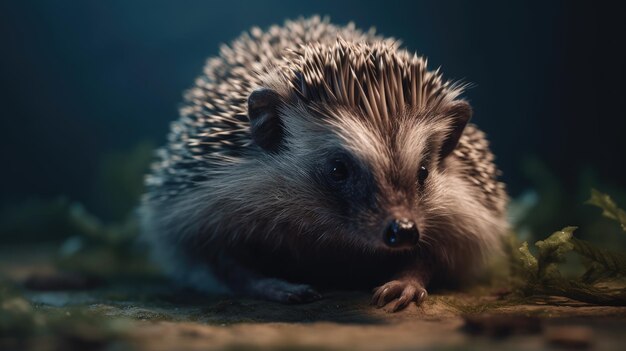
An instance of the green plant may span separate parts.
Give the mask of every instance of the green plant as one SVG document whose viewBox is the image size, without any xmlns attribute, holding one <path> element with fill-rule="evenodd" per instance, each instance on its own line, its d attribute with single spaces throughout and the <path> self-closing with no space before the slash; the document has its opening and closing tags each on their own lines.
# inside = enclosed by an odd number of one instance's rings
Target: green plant
<svg viewBox="0 0 626 351">
<path fill-rule="evenodd" d="M 616 252 L 599 248 L 590 242 L 574 238 L 573 233 L 578 228 L 570 226 L 554 233 L 546 239 L 535 242 L 536 252 L 535 256 L 525 241 L 514 255 L 514 272 L 522 276 L 520 290 L 525 296 L 538 295 L 553 295 L 562 296 L 586 302 L 607 305 L 626 305 L 626 286 L 611 287 L 598 283 L 614 282 L 626 275 L 626 255 Z M 615 204 L 608 195 L 601 193 L 593 189 L 591 199 L 587 202 L 603 209 L 603 215 L 620 223 L 625 231 L 626 213 Z M 566 256 L 572 252 L 582 259 L 586 269 L 583 274 L 575 278 L 567 278 L 561 273 L 560 265 L 566 261 Z"/>
</svg>

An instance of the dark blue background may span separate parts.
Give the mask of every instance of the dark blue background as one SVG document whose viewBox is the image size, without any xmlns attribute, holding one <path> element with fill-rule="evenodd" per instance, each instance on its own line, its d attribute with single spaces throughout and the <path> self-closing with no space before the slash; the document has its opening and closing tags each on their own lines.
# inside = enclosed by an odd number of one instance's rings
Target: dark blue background
<svg viewBox="0 0 626 351">
<path fill-rule="evenodd" d="M 468 1 L 326 1 L 304 2 L 268 1 L 58 1 L 3 1 L 0 5 L 1 136 L 0 189 L 3 204 L 31 197 L 51 197 L 63 194 L 88 204 L 96 199 L 93 179 L 99 161 L 107 152 L 127 150 L 143 139 L 163 144 L 170 120 L 175 120 L 182 93 L 200 73 L 206 58 L 217 53 L 220 43 L 228 42 L 253 25 L 266 26 L 302 15 L 326 14 L 341 25 L 351 20 L 364 29 L 375 25 L 382 34 L 399 38 L 411 49 L 427 56 L 432 67 L 442 66 L 445 76 L 476 84 L 467 94 L 475 109 L 475 120 L 488 134 L 513 195 L 530 186 L 521 166 L 526 158 L 540 159 L 567 187 L 574 188 L 582 171 L 592 169 L 598 179 L 618 187 L 624 187 L 625 115 L 624 99 L 626 71 L 624 11 L 615 3 L 556 1 L 552 2 Z"/>
</svg>

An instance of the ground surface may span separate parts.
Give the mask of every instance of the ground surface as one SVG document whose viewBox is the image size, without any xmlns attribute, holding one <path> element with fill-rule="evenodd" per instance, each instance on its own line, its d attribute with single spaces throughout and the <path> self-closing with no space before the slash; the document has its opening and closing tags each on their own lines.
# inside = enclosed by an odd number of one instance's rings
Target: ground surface
<svg viewBox="0 0 626 351">
<path fill-rule="evenodd" d="M 410 349 L 531 349 L 576 348 L 600 350 L 619 349 L 626 344 L 626 308 L 592 306 L 561 298 L 545 297 L 522 301 L 503 295 L 503 291 L 477 290 L 470 293 L 442 292 L 431 295 L 424 305 L 418 307 L 413 305 L 399 313 L 392 314 L 369 305 L 369 292 L 327 292 L 324 299 L 310 304 L 289 306 L 260 301 L 222 296 L 204 296 L 171 288 L 161 279 L 124 278 L 106 281 L 81 280 L 81 276 L 61 275 L 51 265 L 46 251 L 26 250 L 0 250 L 0 274 L 18 287 L 19 295 L 2 301 L 2 309 L 9 310 L 28 302 L 29 307 L 19 308 L 32 314 L 36 332 L 11 326 L 7 332 L 0 332 L 0 349 L 32 348 L 37 349 L 192 350 L 305 349 L 405 350 Z"/>
</svg>

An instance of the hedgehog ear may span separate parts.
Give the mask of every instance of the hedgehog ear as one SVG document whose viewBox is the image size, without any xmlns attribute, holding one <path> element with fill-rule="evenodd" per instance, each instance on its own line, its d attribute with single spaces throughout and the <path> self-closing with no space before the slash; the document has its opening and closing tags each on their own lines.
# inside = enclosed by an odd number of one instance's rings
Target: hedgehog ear
<svg viewBox="0 0 626 351">
<path fill-rule="evenodd" d="M 265 150 L 272 152 L 276 151 L 280 145 L 283 137 L 283 128 L 279 113 L 280 96 L 273 90 L 266 88 L 260 88 L 252 92 L 248 98 L 248 115 L 250 123 L 251 136 L 255 143 Z"/>
<path fill-rule="evenodd" d="M 472 115 L 472 108 L 466 101 L 460 100 L 455 102 L 443 111 L 444 118 L 448 118 L 451 122 L 451 129 L 444 140 L 440 152 L 440 159 L 444 159 L 455 149 L 464 130 Z"/>
</svg>

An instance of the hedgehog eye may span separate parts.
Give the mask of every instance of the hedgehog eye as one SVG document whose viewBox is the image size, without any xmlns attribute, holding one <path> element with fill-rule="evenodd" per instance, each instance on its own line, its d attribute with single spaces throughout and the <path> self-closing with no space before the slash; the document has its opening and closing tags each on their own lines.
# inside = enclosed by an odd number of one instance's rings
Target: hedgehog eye
<svg viewBox="0 0 626 351">
<path fill-rule="evenodd" d="M 341 159 L 334 159 L 330 162 L 328 174 L 332 180 L 336 182 L 340 182 L 344 181 L 348 178 L 349 174 L 349 170 L 347 165 L 345 161 Z"/>
<path fill-rule="evenodd" d="M 423 185 L 429 174 L 429 173 L 425 166 L 421 166 L 418 172 L 418 181 L 420 185 Z"/>
</svg>

